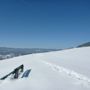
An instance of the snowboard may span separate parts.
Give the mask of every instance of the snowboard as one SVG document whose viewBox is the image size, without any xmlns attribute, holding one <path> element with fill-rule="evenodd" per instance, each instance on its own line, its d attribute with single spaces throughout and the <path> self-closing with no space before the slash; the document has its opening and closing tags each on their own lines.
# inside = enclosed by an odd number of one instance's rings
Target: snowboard
<svg viewBox="0 0 90 90">
<path fill-rule="evenodd" d="M 26 70 L 23 74 L 21 78 L 25 78 L 24 77 L 26 78 L 30 76 L 29 75 L 31 71 L 31 69 L 27 69 L 29 70 Z"/>
</svg>

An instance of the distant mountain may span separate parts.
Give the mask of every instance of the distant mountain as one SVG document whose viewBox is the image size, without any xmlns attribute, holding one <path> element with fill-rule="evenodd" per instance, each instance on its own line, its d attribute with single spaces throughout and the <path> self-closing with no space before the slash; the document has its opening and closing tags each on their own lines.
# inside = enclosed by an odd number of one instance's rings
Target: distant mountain
<svg viewBox="0 0 90 90">
<path fill-rule="evenodd" d="M 1 60 L 14 57 L 24 55 L 36 53 L 41 53 L 53 51 L 57 51 L 59 49 L 50 49 L 36 48 L 30 48 L 32 49 L 26 48 L 12 48 L 4 47 L 0 47 L 0 60 Z"/>
<path fill-rule="evenodd" d="M 82 44 L 77 47 L 86 47 L 90 46 L 90 42 L 88 42 L 83 44 Z"/>
</svg>

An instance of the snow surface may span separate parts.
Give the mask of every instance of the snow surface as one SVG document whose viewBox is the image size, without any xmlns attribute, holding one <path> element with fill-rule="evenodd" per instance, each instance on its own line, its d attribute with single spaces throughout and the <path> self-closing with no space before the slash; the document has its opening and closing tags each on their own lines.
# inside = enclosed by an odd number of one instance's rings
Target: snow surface
<svg viewBox="0 0 90 90">
<path fill-rule="evenodd" d="M 27 78 L 20 78 L 16 80 L 10 80 L 10 78 L 8 78 L 2 81 L 0 81 L 0 90 L 90 90 L 90 71 L 89 73 L 90 67 L 89 68 L 90 62 L 90 47 L 86 47 L 84 48 L 77 48 L 60 51 L 57 51 L 45 53 L 34 54 L 17 57 L 11 59 L 3 60 L 5 61 L 0 61 L 0 77 L 2 77 L 7 74 L 15 68 L 22 64 L 24 64 L 25 70 L 30 69 L 32 69 L 29 77 Z"/>
</svg>

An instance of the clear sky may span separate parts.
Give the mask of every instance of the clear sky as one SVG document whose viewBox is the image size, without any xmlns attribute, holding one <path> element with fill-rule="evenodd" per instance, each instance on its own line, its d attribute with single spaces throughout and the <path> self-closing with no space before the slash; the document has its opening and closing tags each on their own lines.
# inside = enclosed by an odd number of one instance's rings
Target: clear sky
<svg viewBox="0 0 90 90">
<path fill-rule="evenodd" d="M 63 48 L 75 46 L 81 43 L 85 42 L 90 41 L 90 0 L 0 0 L 0 46 L 6 47 L 4 46 L 11 47 L 16 47 L 35 48 Z"/>
</svg>

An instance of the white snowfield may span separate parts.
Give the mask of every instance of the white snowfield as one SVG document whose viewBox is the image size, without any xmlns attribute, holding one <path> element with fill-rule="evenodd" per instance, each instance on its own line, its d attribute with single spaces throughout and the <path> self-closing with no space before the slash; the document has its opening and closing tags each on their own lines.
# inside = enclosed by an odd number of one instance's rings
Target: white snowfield
<svg viewBox="0 0 90 90">
<path fill-rule="evenodd" d="M 86 47 L 82 48 L 77 48 L 60 51 L 57 51 L 46 53 L 33 54 L 24 56 L 17 57 L 10 59 L 2 61 L 0 61 L 0 77 L 2 77 L 10 72 L 15 68 L 22 64 L 24 64 L 24 66 L 25 70 L 30 69 L 32 69 L 28 78 L 20 78 L 16 80 L 12 80 L 9 78 L 8 78 L 4 80 L 0 80 L 0 90 L 90 90 L 90 47 Z"/>
</svg>

